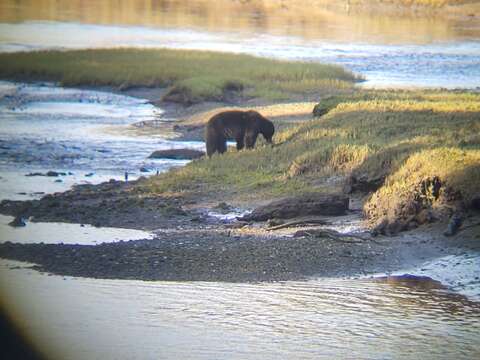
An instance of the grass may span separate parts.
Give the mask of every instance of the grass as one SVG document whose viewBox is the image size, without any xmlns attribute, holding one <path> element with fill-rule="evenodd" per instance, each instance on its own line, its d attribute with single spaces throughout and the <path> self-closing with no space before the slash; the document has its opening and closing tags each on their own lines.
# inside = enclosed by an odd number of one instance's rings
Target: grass
<svg viewBox="0 0 480 360">
<path fill-rule="evenodd" d="M 150 50 L 142 49 L 121 48 L 71 51 L 43 51 L 23 53 L 0 54 L 0 77 L 12 79 L 37 79 L 55 81 L 67 86 L 90 85 L 102 85 L 113 86 L 125 89 L 131 87 L 170 87 L 170 93 L 166 96 L 179 101 L 190 103 L 206 100 L 222 100 L 227 92 L 241 93 L 246 97 L 259 97 L 276 100 L 289 98 L 295 94 L 305 94 L 323 89 L 330 90 L 351 88 L 353 83 L 359 79 L 353 74 L 338 66 L 325 64 L 279 61 L 245 55 L 200 51 L 161 49 Z"/>
<path fill-rule="evenodd" d="M 252 151 L 230 151 L 223 155 L 195 161 L 184 167 L 148 180 L 142 191 L 160 193 L 171 192 L 180 193 L 186 196 L 208 196 L 218 200 L 253 201 L 309 192 L 342 191 L 343 181 L 350 176 L 385 180 L 382 187 L 376 191 L 366 206 L 366 211 L 372 219 L 380 219 L 392 208 L 402 205 L 410 195 L 415 193 L 425 179 L 439 177 L 446 188 L 451 188 L 460 193 L 466 202 L 480 192 L 480 94 L 467 92 L 425 91 L 363 91 L 354 95 L 346 96 L 324 116 L 279 127 L 285 119 L 272 117 L 278 128 L 283 128 L 273 137 L 276 145 L 272 147 L 261 144 Z"/>
<path fill-rule="evenodd" d="M 398 6 L 410 7 L 411 6 L 422 6 L 436 8 L 440 8 L 449 5 L 461 5 L 475 3 L 479 0 L 351 0 L 351 4 L 355 5 L 356 4 L 362 5 L 363 4 L 381 3 L 382 4 L 390 4 Z"/>
<path fill-rule="evenodd" d="M 365 211 L 373 225 L 378 225 L 383 222 L 394 224 L 399 217 L 414 218 L 422 209 L 434 209 L 438 212 L 446 212 L 446 215 L 450 215 L 452 211 L 451 206 L 457 201 L 463 200 L 468 205 L 469 201 L 480 192 L 480 149 L 467 150 L 456 147 L 439 147 L 418 151 L 409 156 L 399 169 L 388 176 L 384 184 L 369 200 L 365 205 Z"/>
<path fill-rule="evenodd" d="M 171 95 L 186 95 L 190 101 L 221 98 L 228 91 L 242 92 L 244 96 L 258 96 L 268 98 L 290 98 L 294 95 L 319 94 L 330 88 L 338 95 L 323 98 L 316 107 L 319 118 L 311 115 L 315 103 L 308 102 L 274 105 L 256 109 L 274 121 L 277 131 L 274 138 L 275 146 L 266 146 L 260 138 L 254 150 L 238 152 L 232 149 L 224 155 L 194 161 L 186 166 L 149 179 L 139 185 L 138 191 L 165 195 L 170 193 L 188 198 L 203 198 L 213 201 L 254 202 L 277 197 L 312 192 L 340 192 L 347 178 L 375 181 L 380 186 L 365 204 L 365 211 L 374 224 L 394 217 L 411 207 L 435 207 L 448 197 L 468 203 L 475 195 L 480 194 L 480 94 L 466 91 L 401 90 L 355 91 L 351 89 L 355 76 L 336 66 L 268 60 L 250 56 L 196 51 L 115 49 L 111 50 L 53 51 L 32 53 L 0 54 L 0 76 L 6 78 L 25 77 L 59 81 L 66 85 L 153 86 L 171 86 Z M 198 124 L 208 120 L 212 111 L 187 119 L 186 123 Z M 442 184 L 442 196 L 433 194 L 430 188 L 438 182 Z"/>
</svg>

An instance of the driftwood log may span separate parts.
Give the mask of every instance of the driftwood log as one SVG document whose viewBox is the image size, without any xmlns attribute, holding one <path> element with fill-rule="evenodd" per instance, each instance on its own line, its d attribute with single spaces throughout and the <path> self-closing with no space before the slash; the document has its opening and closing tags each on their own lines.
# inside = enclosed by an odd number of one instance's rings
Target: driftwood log
<svg viewBox="0 0 480 360">
<path fill-rule="evenodd" d="M 300 219 L 298 220 L 292 221 L 281 224 L 274 226 L 269 227 L 265 230 L 270 231 L 277 230 L 292 227 L 308 226 L 313 225 L 329 225 L 332 223 L 328 221 L 321 219 Z"/>
<path fill-rule="evenodd" d="M 244 221 L 264 221 L 275 218 L 284 219 L 315 215 L 334 216 L 344 215 L 348 209 L 349 203 L 349 198 L 343 195 L 319 194 L 309 194 L 300 196 L 287 198 L 276 200 L 266 205 L 254 209 L 252 213 L 238 219 Z"/>
</svg>

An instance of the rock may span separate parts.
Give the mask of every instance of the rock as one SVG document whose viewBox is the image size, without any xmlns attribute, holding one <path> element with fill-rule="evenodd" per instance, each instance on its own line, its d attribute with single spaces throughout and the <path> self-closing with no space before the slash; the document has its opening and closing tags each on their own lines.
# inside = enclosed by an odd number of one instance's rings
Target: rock
<svg viewBox="0 0 480 360">
<path fill-rule="evenodd" d="M 285 223 L 283 220 L 277 219 L 270 219 L 267 221 L 267 225 L 270 227 L 272 227 L 282 225 Z"/>
<path fill-rule="evenodd" d="M 344 186 L 343 191 L 346 193 L 352 193 L 357 191 L 365 193 L 373 192 L 380 188 L 384 182 L 384 177 L 369 178 L 368 176 L 364 175 L 358 176 L 352 175 L 348 177 Z"/>
<path fill-rule="evenodd" d="M 57 183 L 61 183 L 64 181 L 61 179 L 57 179 L 53 182 Z"/>
<path fill-rule="evenodd" d="M 388 222 L 386 219 L 384 219 L 374 227 L 371 232 L 372 236 L 385 235 L 387 230 Z"/>
<path fill-rule="evenodd" d="M 161 100 L 165 102 L 170 102 L 179 103 L 184 105 L 189 106 L 199 101 L 192 96 L 191 90 L 183 86 L 174 86 L 163 96 Z"/>
<path fill-rule="evenodd" d="M 24 176 L 30 176 L 28 177 L 35 176 L 43 176 L 52 177 L 65 176 L 68 174 L 64 172 L 48 171 L 47 173 L 43 173 L 37 172 L 27 174 Z"/>
<path fill-rule="evenodd" d="M 444 233 L 445 236 L 452 236 L 456 234 L 461 226 L 463 222 L 463 218 L 460 214 L 456 213 L 454 214 L 453 214 L 447 226 L 447 230 Z"/>
<path fill-rule="evenodd" d="M 168 205 L 160 209 L 160 212 L 165 216 L 186 216 L 187 214 L 187 212 L 180 207 L 172 205 Z"/>
<path fill-rule="evenodd" d="M 430 223 L 435 221 L 435 217 L 430 209 L 424 209 L 416 216 L 416 220 L 419 224 L 423 224 Z"/>
<path fill-rule="evenodd" d="M 480 195 L 476 195 L 478 196 L 474 196 L 471 201 L 471 206 L 473 209 L 480 210 Z"/>
<path fill-rule="evenodd" d="M 248 225 L 250 223 L 243 221 L 238 221 L 233 223 L 225 225 L 225 228 L 234 229 L 239 229 L 244 227 Z"/>
<path fill-rule="evenodd" d="M 387 235 L 393 236 L 399 233 L 400 232 L 405 231 L 409 229 L 409 222 L 404 219 L 402 219 L 398 218 L 393 221 L 389 222 L 384 231 L 384 234 Z"/>
<path fill-rule="evenodd" d="M 85 177 L 91 177 L 95 174 L 92 172 L 85 174 Z"/>
<path fill-rule="evenodd" d="M 141 167 L 139 170 L 141 171 L 139 172 L 149 172 L 150 170 L 149 169 L 145 167 Z"/>
<path fill-rule="evenodd" d="M 258 207 L 250 214 L 246 215 L 238 220 L 245 221 L 265 221 L 269 219 L 276 218 L 285 219 L 310 215 L 329 215 L 331 216 L 344 215 L 348 209 L 349 203 L 349 198 L 343 195 L 319 194 L 307 194 L 301 196 L 281 199 L 272 202 L 264 206 Z"/>
<path fill-rule="evenodd" d="M 154 151 L 148 158 L 161 158 L 165 159 L 184 160 L 190 160 L 200 158 L 206 154 L 202 151 L 192 149 L 183 148 L 179 149 L 171 149 Z"/>
<path fill-rule="evenodd" d="M 224 202 L 221 202 L 216 205 L 216 206 L 211 209 L 218 212 L 221 214 L 227 214 L 234 211 L 234 208 L 228 204 Z"/>
<path fill-rule="evenodd" d="M 293 235 L 294 238 L 303 237 L 307 237 L 311 235 L 307 230 L 300 230 L 296 231 Z"/>
<path fill-rule="evenodd" d="M 21 216 L 17 216 L 18 217 L 14 217 L 16 218 L 7 225 L 9 225 L 13 227 L 22 227 L 26 226 L 26 224 L 25 219 Z"/>
</svg>

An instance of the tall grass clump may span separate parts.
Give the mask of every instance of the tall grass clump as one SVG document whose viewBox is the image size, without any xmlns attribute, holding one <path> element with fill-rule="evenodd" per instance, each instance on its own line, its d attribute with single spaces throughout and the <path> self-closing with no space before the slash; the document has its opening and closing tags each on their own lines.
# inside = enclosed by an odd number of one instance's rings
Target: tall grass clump
<svg viewBox="0 0 480 360">
<path fill-rule="evenodd" d="M 384 186 L 374 193 L 365 205 L 364 210 L 371 224 L 376 227 L 400 226 L 407 227 L 412 223 L 422 223 L 428 220 L 425 215 L 433 217 L 449 216 L 456 211 L 461 211 L 468 206 L 474 197 L 480 195 L 480 150 L 464 150 L 457 148 L 439 147 L 415 153 L 406 160 L 399 169 L 387 177 Z"/>
</svg>

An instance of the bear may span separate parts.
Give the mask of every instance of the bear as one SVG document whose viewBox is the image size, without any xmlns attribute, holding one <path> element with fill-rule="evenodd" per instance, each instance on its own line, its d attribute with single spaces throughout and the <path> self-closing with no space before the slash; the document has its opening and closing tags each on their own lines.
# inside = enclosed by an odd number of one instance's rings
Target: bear
<svg viewBox="0 0 480 360">
<path fill-rule="evenodd" d="M 249 149 L 254 147 L 258 134 L 261 133 L 267 142 L 271 144 L 275 129 L 273 123 L 256 111 L 251 110 L 247 111 L 232 110 L 218 113 L 209 119 L 206 126 L 205 136 L 207 156 L 211 157 L 216 152 L 222 154 L 227 150 L 226 139 L 232 139 L 236 141 L 236 147 L 239 151 L 245 147 Z"/>
</svg>

